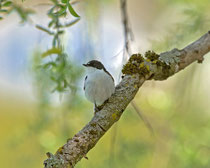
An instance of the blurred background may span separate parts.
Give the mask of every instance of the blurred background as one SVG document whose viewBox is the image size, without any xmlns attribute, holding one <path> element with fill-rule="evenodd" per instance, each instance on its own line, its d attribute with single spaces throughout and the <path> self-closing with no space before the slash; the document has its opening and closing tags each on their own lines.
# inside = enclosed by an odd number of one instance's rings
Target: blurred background
<svg viewBox="0 0 210 168">
<path fill-rule="evenodd" d="M 85 99 L 83 91 L 83 83 L 85 75 L 85 71 L 82 64 L 92 59 L 98 59 L 102 62 L 115 79 L 115 84 L 119 83 L 121 69 L 126 60 L 123 55 L 124 49 L 124 38 L 120 4 L 120 0 L 82 0 L 74 4 L 73 8 L 81 17 L 79 21 L 72 26 L 65 28 L 65 33 L 60 36 L 64 50 L 68 55 L 65 60 L 65 65 L 58 72 L 56 66 L 50 69 L 47 65 L 55 60 L 54 56 L 41 58 L 42 53 L 51 48 L 52 42 L 52 36 L 36 28 L 37 24 L 47 28 L 50 19 L 46 14 L 52 6 L 52 1 L 27 0 L 23 1 L 14 2 L 25 9 L 32 9 L 33 13 L 23 20 L 15 10 L 8 15 L 0 14 L 3 18 L 0 22 L 0 167 L 8 168 L 41 167 L 48 151 L 53 153 L 84 126 L 93 117 L 93 105 Z M 165 81 L 148 81 L 143 85 L 135 98 L 135 102 L 143 115 L 153 128 L 153 134 L 138 116 L 137 112 L 129 105 L 119 121 L 114 125 L 88 154 L 89 160 L 83 159 L 77 164 L 77 168 L 125 168 L 129 167 L 138 168 L 210 168 L 210 93 L 209 89 L 210 83 L 210 54 L 207 54 L 202 64 L 195 63 Z M 159 53 L 175 48 L 182 48 L 195 40 L 208 31 L 210 26 L 210 0 L 129 0 L 127 4 L 129 24 L 132 29 L 134 40 L 130 43 L 132 53 L 142 53 L 151 49 Z M 68 15 L 61 19 L 63 23 L 76 19 L 72 16 Z M 59 82 L 64 79 L 68 81 L 68 86 L 63 90 Z M 56 75 L 60 76 L 58 81 Z"/>
</svg>

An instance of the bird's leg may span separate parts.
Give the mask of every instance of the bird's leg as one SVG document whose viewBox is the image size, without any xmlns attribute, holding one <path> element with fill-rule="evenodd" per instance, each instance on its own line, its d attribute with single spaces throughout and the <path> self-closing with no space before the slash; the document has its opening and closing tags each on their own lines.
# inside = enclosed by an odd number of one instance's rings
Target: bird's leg
<svg viewBox="0 0 210 168">
<path fill-rule="evenodd" d="M 95 102 L 94 105 L 95 107 L 94 108 L 95 114 L 102 109 L 103 109 L 104 105 L 108 102 L 109 99 L 107 99 L 102 105 L 98 106 L 97 106 Z"/>
<path fill-rule="evenodd" d="M 94 114 L 96 114 L 99 110 L 98 106 L 96 105 L 96 101 L 94 104 Z"/>
</svg>

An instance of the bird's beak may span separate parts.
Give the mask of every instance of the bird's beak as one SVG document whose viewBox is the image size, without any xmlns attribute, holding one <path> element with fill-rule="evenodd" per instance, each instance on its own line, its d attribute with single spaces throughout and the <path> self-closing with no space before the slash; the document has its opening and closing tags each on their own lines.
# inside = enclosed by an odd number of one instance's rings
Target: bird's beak
<svg viewBox="0 0 210 168">
<path fill-rule="evenodd" d="M 87 64 L 83 64 L 83 66 L 87 67 Z"/>
</svg>

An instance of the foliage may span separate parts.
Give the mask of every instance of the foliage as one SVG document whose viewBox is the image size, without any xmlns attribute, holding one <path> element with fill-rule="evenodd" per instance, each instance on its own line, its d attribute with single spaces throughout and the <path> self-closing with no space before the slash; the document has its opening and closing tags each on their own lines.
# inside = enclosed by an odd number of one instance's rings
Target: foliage
<svg viewBox="0 0 210 168">
<path fill-rule="evenodd" d="M 39 65 L 39 68 L 46 69 L 44 70 L 49 71 L 50 79 L 56 83 L 58 85 L 52 90 L 54 91 L 63 92 L 67 90 L 68 88 L 73 89 L 73 84 L 67 79 L 67 75 L 66 71 L 68 71 L 70 65 L 69 64 L 67 52 L 66 54 L 62 45 L 60 36 L 64 34 L 65 32 L 65 28 L 72 26 L 80 20 L 79 16 L 73 8 L 71 2 L 70 4 L 70 0 L 50 0 L 53 4 L 47 15 L 48 15 L 51 20 L 50 20 L 48 24 L 48 28 L 46 28 L 40 25 L 36 25 L 36 29 L 37 28 L 42 31 L 53 37 L 52 42 L 52 48 L 51 48 L 44 52 L 41 56 L 44 58 L 50 56 L 55 56 L 53 60 L 43 61 L 44 63 L 41 65 Z M 23 23 L 27 21 L 30 14 L 34 13 L 34 11 L 30 9 L 26 9 L 19 5 L 11 1 L 7 0 L 1 0 L 0 3 L 0 13 L 8 14 L 14 11 L 16 11 L 21 18 L 21 22 Z M 65 16 L 67 16 L 68 12 L 73 16 L 77 18 L 65 24 L 62 24 L 60 20 Z M 3 19 L 2 15 L 1 17 L 0 15 L 0 19 Z"/>
<path fill-rule="evenodd" d="M 176 47 L 176 48 L 180 48 L 185 44 L 191 40 L 193 38 L 197 38 L 203 33 L 208 31 L 210 26 L 210 22 L 208 8 L 209 10 L 210 5 L 208 0 L 203 0 L 199 1 L 193 0 L 194 1 L 188 0 L 177 0 L 173 1 L 167 0 L 163 0 L 164 3 L 168 2 L 169 6 L 174 6 L 176 12 L 181 15 L 181 18 L 174 24 L 170 26 L 169 27 L 165 32 L 164 36 L 162 41 L 155 41 L 157 40 L 152 41 L 153 49 L 160 51 L 162 51 L 170 49 Z"/>
<path fill-rule="evenodd" d="M 39 98 L 40 107 L 35 124 L 34 122 L 31 127 L 35 130 L 40 133 L 44 127 L 48 125 L 52 120 L 51 114 L 49 109 L 53 103 L 53 98 L 58 92 L 62 97 L 62 93 L 66 92 L 70 93 L 66 98 L 68 101 L 68 108 L 70 105 L 72 109 L 74 104 L 78 99 L 75 93 L 77 88 L 77 83 L 80 76 L 82 72 L 81 68 L 77 67 L 70 59 L 63 46 L 62 37 L 65 33 L 66 29 L 71 26 L 78 22 L 80 19 L 79 17 L 67 23 L 62 24 L 63 17 L 68 15 L 68 7 L 71 6 L 68 1 L 62 1 L 52 0 L 53 4 L 49 10 L 47 14 L 50 19 L 49 23 L 47 28 L 40 25 L 36 25 L 37 29 L 45 33 L 50 37 L 52 37 L 52 43 L 51 48 L 41 53 L 41 49 L 36 48 L 36 49 L 33 53 L 33 61 L 32 59 L 33 66 L 33 70 L 34 74 L 37 97 Z M 62 136 L 70 132 L 69 127 L 64 125 L 61 129 Z M 60 115 L 63 122 L 67 123 L 66 118 L 63 111 Z M 69 12 L 70 16 L 74 16 L 76 12 L 74 10 L 73 14 Z M 64 106 L 66 106 L 65 102 L 61 103 Z"/>
<path fill-rule="evenodd" d="M 46 71 L 48 71 L 49 76 L 50 74 L 50 78 L 55 84 L 56 82 L 56 86 L 52 91 L 65 92 L 68 88 L 70 89 L 74 89 L 72 81 L 68 79 L 70 77 L 68 72 L 71 68 L 72 69 L 70 64 L 68 60 L 68 56 L 66 52 L 65 52 L 61 42 L 61 37 L 59 37 L 65 33 L 65 28 L 69 27 L 73 25 L 79 21 L 79 16 L 72 7 L 71 3 L 67 0 L 60 0 L 62 1 L 55 0 L 51 0 L 53 4 L 51 8 L 48 12 L 48 17 L 51 19 L 48 24 L 48 27 L 46 28 L 42 26 L 38 25 L 35 27 L 53 37 L 52 42 L 52 47 L 43 53 L 42 52 L 42 57 L 45 58 L 45 57 L 54 56 L 52 59 L 47 61 L 38 67 Z M 67 15 L 67 11 L 69 11 L 69 13 L 73 16 L 78 18 L 74 20 L 68 23 L 64 24 L 61 23 L 61 19 L 65 16 Z"/>
<path fill-rule="evenodd" d="M 23 23 L 27 21 L 28 19 L 28 17 L 29 15 L 34 13 L 34 11 L 30 9 L 26 9 L 19 5 L 11 1 L 7 0 L 0 0 L 0 13 L 7 14 L 8 14 L 14 11 L 17 12 L 17 13 L 20 17 L 21 19 L 21 23 Z M 3 19 L 3 16 L 0 16 L 0 20 Z"/>
</svg>

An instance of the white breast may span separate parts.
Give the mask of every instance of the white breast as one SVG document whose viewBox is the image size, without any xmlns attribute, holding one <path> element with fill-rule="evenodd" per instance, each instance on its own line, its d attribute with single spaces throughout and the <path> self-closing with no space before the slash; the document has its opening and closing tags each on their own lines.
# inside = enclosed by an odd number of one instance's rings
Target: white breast
<svg viewBox="0 0 210 168">
<path fill-rule="evenodd" d="M 94 68 L 90 68 L 89 66 L 89 73 L 87 74 L 87 78 L 85 81 L 85 95 L 87 99 L 98 106 L 103 104 L 105 100 L 106 100 L 114 93 L 115 87 L 114 82 L 110 76 L 103 70 L 99 70 Z"/>
</svg>

